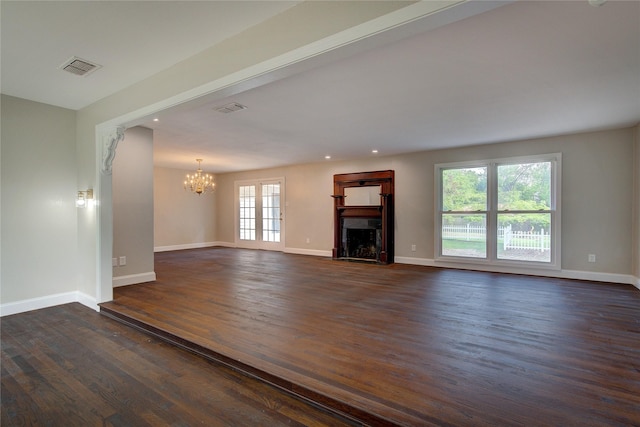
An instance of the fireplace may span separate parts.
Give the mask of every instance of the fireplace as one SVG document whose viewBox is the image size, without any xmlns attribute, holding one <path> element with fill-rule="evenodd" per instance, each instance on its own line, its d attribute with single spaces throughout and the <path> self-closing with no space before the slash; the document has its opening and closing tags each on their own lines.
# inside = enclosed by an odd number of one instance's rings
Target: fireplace
<svg viewBox="0 0 640 427">
<path fill-rule="evenodd" d="M 342 252 L 341 257 L 348 259 L 363 260 L 369 260 L 379 262 L 381 250 L 382 225 L 380 219 L 356 218 L 343 218 L 342 231 Z"/>
<path fill-rule="evenodd" d="M 374 262 L 384 264 L 393 263 L 393 194 L 394 190 L 393 183 L 394 171 L 377 171 L 334 175 L 334 241 L 333 258 L 338 259 Z"/>
</svg>

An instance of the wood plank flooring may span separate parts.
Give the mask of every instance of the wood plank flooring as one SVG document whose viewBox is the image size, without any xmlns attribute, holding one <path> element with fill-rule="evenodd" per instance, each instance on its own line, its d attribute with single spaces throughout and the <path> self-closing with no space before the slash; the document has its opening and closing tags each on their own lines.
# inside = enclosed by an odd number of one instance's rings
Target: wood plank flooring
<svg viewBox="0 0 640 427">
<path fill-rule="evenodd" d="M 139 327 L 148 326 L 152 332 L 213 359 L 217 359 L 289 391 L 370 425 L 505 426 L 616 426 L 640 425 L 640 292 L 633 286 L 422 267 L 396 264 L 388 266 L 343 262 L 324 258 L 263 251 L 220 248 L 156 253 L 156 282 L 115 289 L 114 301 L 102 305 L 103 312 Z"/>
<path fill-rule="evenodd" d="M 36 425 L 69 427 L 108 426 L 304 426 L 345 426 L 347 422 L 290 396 L 262 382 L 183 350 L 112 320 L 86 307 L 76 303 L 4 317 L 1 323 L 2 342 L 1 353 L 1 414 L 0 423 L 3 427 Z"/>
</svg>

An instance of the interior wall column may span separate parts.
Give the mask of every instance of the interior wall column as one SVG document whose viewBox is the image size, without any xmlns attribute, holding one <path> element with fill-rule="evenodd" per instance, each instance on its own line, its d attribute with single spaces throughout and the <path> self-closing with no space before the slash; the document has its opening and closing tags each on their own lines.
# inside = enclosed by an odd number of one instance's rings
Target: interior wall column
<svg viewBox="0 0 640 427">
<path fill-rule="evenodd" d="M 99 202 L 97 208 L 98 233 L 97 244 L 97 283 L 96 302 L 99 304 L 113 299 L 113 277 L 111 263 L 113 248 L 113 215 L 112 192 L 112 167 L 118 145 L 124 138 L 125 127 L 113 127 L 108 129 L 97 130 L 96 141 L 98 146 L 96 151 L 98 176 L 98 191 L 97 198 Z"/>
</svg>

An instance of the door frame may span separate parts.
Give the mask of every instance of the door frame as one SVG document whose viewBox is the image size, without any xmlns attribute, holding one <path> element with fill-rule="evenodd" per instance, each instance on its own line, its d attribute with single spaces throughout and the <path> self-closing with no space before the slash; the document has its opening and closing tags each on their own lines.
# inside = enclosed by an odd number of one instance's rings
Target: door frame
<svg viewBox="0 0 640 427">
<path fill-rule="evenodd" d="M 274 178 L 262 178 L 234 181 L 234 236 L 235 246 L 239 248 L 259 249 L 277 251 L 284 251 L 285 247 L 286 201 L 285 203 L 285 177 L 276 177 Z M 280 204 L 281 214 L 280 237 L 280 242 L 266 242 L 258 239 L 261 235 L 261 230 L 258 234 L 258 227 L 261 229 L 262 218 L 261 213 L 262 202 L 261 197 L 261 184 L 271 184 L 274 183 L 280 183 Z M 239 187 L 246 185 L 256 185 L 256 241 L 242 240 L 239 237 Z"/>
</svg>

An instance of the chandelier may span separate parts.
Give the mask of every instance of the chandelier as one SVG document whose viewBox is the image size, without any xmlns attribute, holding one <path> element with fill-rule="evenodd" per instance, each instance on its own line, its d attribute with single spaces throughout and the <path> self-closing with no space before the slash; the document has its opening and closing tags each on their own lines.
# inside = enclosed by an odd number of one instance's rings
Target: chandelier
<svg viewBox="0 0 640 427">
<path fill-rule="evenodd" d="M 209 192 L 213 192 L 215 189 L 215 184 L 213 181 L 213 176 L 209 174 L 203 174 L 201 167 L 202 159 L 195 159 L 198 163 L 198 169 L 193 175 L 187 174 L 184 183 L 184 189 L 190 191 L 199 195 L 203 193 Z"/>
</svg>

